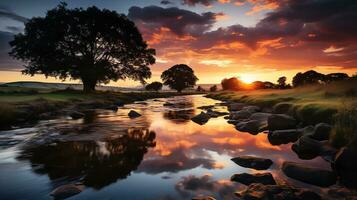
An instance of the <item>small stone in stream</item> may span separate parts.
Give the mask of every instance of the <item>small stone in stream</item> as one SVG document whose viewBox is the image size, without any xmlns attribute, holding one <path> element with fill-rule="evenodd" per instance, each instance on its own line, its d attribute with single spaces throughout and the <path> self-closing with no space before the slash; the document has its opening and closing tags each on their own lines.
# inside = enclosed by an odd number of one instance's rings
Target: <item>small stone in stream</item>
<svg viewBox="0 0 357 200">
<path fill-rule="evenodd" d="M 247 120 L 249 121 L 240 122 L 236 124 L 235 128 L 239 131 L 243 132 L 247 132 L 255 135 L 261 132 L 262 132 L 267 129 L 267 125 L 265 121 L 253 120 Z"/>
<path fill-rule="evenodd" d="M 246 106 L 246 104 L 242 103 L 232 103 L 228 104 L 228 110 L 231 111 L 238 111 L 242 109 L 242 108 Z"/>
<path fill-rule="evenodd" d="M 320 123 L 316 125 L 315 124 L 314 132 L 312 136 L 311 136 L 312 138 L 320 141 L 324 140 L 328 140 L 330 138 L 330 134 L 332 127 L 331 125 L 324 123 Z"/>
<path fill-rule="evenodd" d="M 309 184 L 316 185 L 322 187 L 327 187 L 332 185 L 336 183 L 337 178 L 334 172 L 322 169 L 311 167 L 306 166 L 303 164 L 291 162 L 284 162 L 282 168 L 282 170 L 286 176 Z"/>
<path fill-rule="evenodd" d="M 79 119 L 84 117 L 86 115 L 80 112 L 74 111 L 70 113 L 70 117 L 73 119 Z"/>
<path fill-rule="evenodd" d="M 300 189 L 286 185 L 265 185 L 257 183 L 253 183 L 248 186 L 245 190 L 238 192 L 234 193 L 239 199 L 244 200 L 321 200 L 320 196 L 314 192 L 310 190 Z"/>
<path fill-rule="evenodd" d="M 124 106 L 124 102 L 120 100 L 117 101 L 113 104 L 117 106 L 119 107 Z"/>
<path fill-rule="evenodd" d="M 274 130 L 278 130 L 291 129 L 296 128 L 297 123 L 295 119 L 288 115 L 282 114 L 274 114 L 268 117 L 268 129 L 272 131 Z"/>
<path fill-rule="evenodd" d="M 268 137 L 269 142 L 273 145 L 277 145 L 290 143 L 291 142 L 295 142 L 303 135 L 312 134 L 313 130 L 313 126 L 309 126 L 301 129 L 296 129 L 278 130 L 269 132 Z"/>
<path fill-rule="evenodd" d="M 232 112 L 230 113 L 229 118 L 230 119 L 235 120 L 248 119 L 252 114 L 252 113 L 246 110 L 239 110 L 241 111 Z"/>
<path fill-rule="evenodd" d="M 238 165 L 242 167 L 248 168 L 252 168 L 258 170 L 265 170 L 269 168 L 273 163 L 272 160 L 264 158 L 262 158 L 251 156 L 241 156 L 230 159 Z"/>
<path fill-rule="evenodd" d="M 195 197 L 191 199 L 193 200 L 217 200 L 215 198 L 208 196 L 204 197 Z"/>
<path fill-rule="evenodd" d="M 245 185 L 249 185 L 253 183 L 260 183 L 264 185 L 275 185 L 276 183 L 271 173 L 259 173 L 253 174 L 244 173 L 240 174 L 235 174 L 231 177 L 231 181 L 237 182 L 241 183 Z"/>
<path fill-rule="evenodd" d="M 63 185 L 53 190 L 50 194 L 52 196 L 56 199 L 65 199 L 78 194 L 82 192 L 84 188 L 84 186 L 82 185 L 69 184 L 67 185 Z"/>
<path fill-rule="evenodd" d="M 210 118 L 210 115 L 206 114 L 208 113 L 202 112 L 201 113 L 197 115 L 190 119 L 194 122 L 198 124 L 202 125 L 206 123 L 207 123 Z"/>
<path fill-rule="evenodd" d="M 268 118 L 273 114 L 269 113 L 258 112 L 253 114 L 248 118 L 251 120 L 255 120 L 264 121 L 266 123 Z"/>
<path fill-rule="evenodd" d="M 209 106 L 204 106 L 196 107 L 199 109 L 206 110 L 211 109 L 215 107 L 214 105 L 207 105 Z"/>
<path fill-rule="evenodd" d="M 132 118 L 136 118 L 141 116 L 142 115 L 137 112 L 133 110 L 130 110 L 130 112 L 128 114 L 129 117 Z"/>
</svg>

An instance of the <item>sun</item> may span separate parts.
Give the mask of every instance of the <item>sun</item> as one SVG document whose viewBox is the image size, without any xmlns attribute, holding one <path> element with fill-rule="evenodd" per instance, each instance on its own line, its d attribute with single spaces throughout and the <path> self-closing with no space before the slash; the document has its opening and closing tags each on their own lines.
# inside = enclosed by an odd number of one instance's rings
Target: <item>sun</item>
<svg viewBox="0 0 357 200">
<path fill-rule="evenodd" d="M 250 84 L 255 81 L 253 76 L 247 75 L 242 75 L 241 77 L 240 75 L 240 80 L 245 83 L 248 84 Z"/>
</svg>

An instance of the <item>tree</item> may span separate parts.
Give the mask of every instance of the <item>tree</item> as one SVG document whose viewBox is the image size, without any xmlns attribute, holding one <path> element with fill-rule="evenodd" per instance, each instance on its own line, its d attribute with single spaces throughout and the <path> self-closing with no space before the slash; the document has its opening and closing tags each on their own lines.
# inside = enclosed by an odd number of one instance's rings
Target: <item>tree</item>
<svg viewBox="0 0 357 200">
<path fill-rule="evenodd" d="M 205 89 L 200 86 L 198 86 L 196 90 L 198 92 L 205 92 Z"/>
<path fill-rule="evenodd" d="M 242 83 L 238 78 L 234 77 L 227 79 L 226 78 L 221 81 L 222 89 L 225 90 L 239 90 Z"/>
<path fill-rule="evenodd" d="M 153 82 L 151 83 L 147 85 L 146 85 L 145 89 L 148 90 L 156 91 L 156 92 L 162 89 L 163 85 L 161 82 Z"/>
<path fill-rule="evenodd" d="M 101 10 L 94 6 L 86 9 L 80 8 L 68 9 L 65 3 L 62 3 L 55 8 L 48 11 L 45 17 L 35 17 L 29 20 L 25 25 L 25 29 L 24 33 L 17 34 L 14 39 L 10 44 L 12 48 L 10 55 L 17 59 L 24 61 L 26 65 L 23 73 L 28 75 L 41 74 L 48 76 L 58 77 L 63 80 L 70 78 L 75 80 L 79 78 L 82 82 L 84 91 L 89 92 L 95 90 L 96 84 L 119 80 L 128 78 L 145 83 L 145 79 L 150 78 L 151 74 L 149 66 L 155 63 L 155 50 L 148 47 L 141 34 L 133 22 L 128 19 L 125 15 L 105 9 Z"/>
<path fill-rule="evenodd" d="M 295 75 L 292 82 L 294 87 L 302 86 L 304 85 L 315 84 L 319 83 L 324 82 L 325 78 L 325 75 L 317 72 L 313 70 L 310 70 L 303 73 L 300 72 Z"/>
<path fill-rule="evenodd" d="M 216 92 L 217 91 L 217 87 L 218 86 L 214 85 L 210 87 L 210 92 Z"/>
<path fill-rule="evenodd" d="M 163 80 L 163 84 L 168 86 L 172 89 L 174 89 L 180 92 L 184 89 L 187 88 L 195 86 L 195 85 L 198 80 L 198 79 L 195 75 L 193 70 L 188 66 L 184 64 L 177 64 L 179 65 L 175 65 L 162 73 L 161 78 Z"/>
<path fill-rule="evenodd" d="M 345 73 L 329 73 L 331 74 L 327 74 L 325 77 L 325 82 L 330 82 L 337 81 L 346 80 L 350 77 Z"/>
<path fill-rule="evenodd" d="M 288 79 L 284 76 L 280 77 L 277 81 L 278 83 L 278 87 L 281 89 L 287 88 L 286 87 L 286 81 Z"/>
</svg>

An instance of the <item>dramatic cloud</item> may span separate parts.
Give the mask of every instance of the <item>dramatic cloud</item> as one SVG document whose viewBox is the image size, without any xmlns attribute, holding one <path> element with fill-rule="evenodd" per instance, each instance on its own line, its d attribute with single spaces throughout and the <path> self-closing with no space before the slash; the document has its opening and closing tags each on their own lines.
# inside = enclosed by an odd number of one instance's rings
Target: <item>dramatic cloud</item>
<svg viewBox="0 0 357 200">
<path fill-rule="evenodd" d="M 222 15 L 216 13 L 208 12 L 200 14 L 186 10 L 174 7 L 170 8 L 164 8 L 156 6 L 150 6 L 142 8 L 134 6 L 129 9 L 128 17 L 135 21 L 140 26 L 145 26 L 146 29 L 156 30 L 160 30 L 160 28 L 165 28 L 180 36 L 185 35 L 199 35 L 206 31 L 210 29 L 216 21 L 216 17 Z"/>
<path fill-rule="evenodd" d="M 173 2 L 166 0 L 162 0 L 160 3 L 164 5 L 174 4 L 173 3 Z"/>
<path fill-rule="evenodd" d="M 0 17 L 13 19 L 14 20 L 25 23 L 29 20 L 27 18 L 19 15 L 4 7 L 0 7 Z"/>
<path fill-rule="evenodd" d="M 12 59 L 8 54 L 10 52 L 11 48 L 9 44 L 9 43 L 13 38 L 14 37 L 13 33 L 0 31 L 0 71 L 2 70 L 11 71 L 15 70 L 19 70 L 22 68 L 22 64 L 18 61 Z"/>
<path fill-rule="evenodd" d="M 186 4 L 190 6 L 195 6 L 197 4 L 201 4 L 206 6 L 210 6 L 212 3 L 217 1 L 219 0 L 182 0 L 182 4 Z"/>
</svg>

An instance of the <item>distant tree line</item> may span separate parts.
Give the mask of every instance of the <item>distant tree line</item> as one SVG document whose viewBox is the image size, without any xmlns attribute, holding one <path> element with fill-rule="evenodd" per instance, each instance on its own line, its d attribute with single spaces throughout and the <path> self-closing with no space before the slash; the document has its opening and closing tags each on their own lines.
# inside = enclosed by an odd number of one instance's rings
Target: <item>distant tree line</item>
<svg viewBox="0 0 357 200">
<path fill-rule="evenodd" d="M 247 84 L 235 77 L 230 78 L 226 78 L 221 81 L 222 89 L 225 90 L 236 90 L 259 89 L 288 89 L 293 87 L 297 87 L 314 84 L 324 84 L 336 81 L 339 81 L 351 79 L 357 79 L 357 74 L 350 77 L 345 73 L 331 73 L 326 75 L 312 70 L 304 72 L 300 72 L 295 75 L 292 80 L 292 85 L 286 83 L 287 79 L 284 75 L 278 79 L 276 84 L 268 81 L 257 81 L 250 83 L 252 84 Z"/>
</svg>

